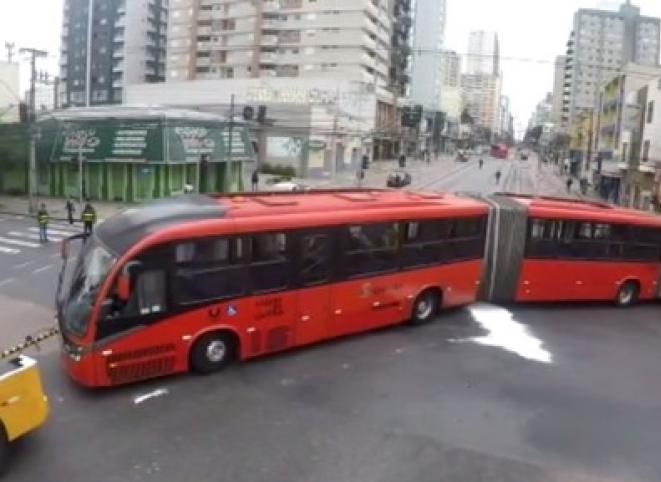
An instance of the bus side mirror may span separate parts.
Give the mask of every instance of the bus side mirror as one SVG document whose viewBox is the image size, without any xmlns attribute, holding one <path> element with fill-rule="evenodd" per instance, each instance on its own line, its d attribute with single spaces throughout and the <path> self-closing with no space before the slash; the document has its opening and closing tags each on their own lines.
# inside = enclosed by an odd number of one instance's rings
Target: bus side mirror
<svg viewBox="0 0 661 482">
<path fill-rule="evenodd" d="M 131 272 L 132 268 L 142 265 L 139 261 L 131 261 L 126 264 L 123 269 L 117 280 L 116 293 L 118 299 L 123 302 L 127 302 L 130 298 L 131 292 Z"/>
</svg>

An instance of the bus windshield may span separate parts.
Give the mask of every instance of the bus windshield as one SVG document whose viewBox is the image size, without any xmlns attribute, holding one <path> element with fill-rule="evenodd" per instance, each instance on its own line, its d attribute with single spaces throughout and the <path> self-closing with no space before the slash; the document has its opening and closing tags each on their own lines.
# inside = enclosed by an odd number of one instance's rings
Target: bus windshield
<svg viewBox="0 0 661 482">
<path fill-rule="evenodd" d="M 83 336 L 87 330 L 92 309 L 101 286 L 116 261 L 115 257 L 101 244 L 96 236 L 91 236 L 86 241 L 71 277 L 70 286 L 64 288 L 64 301 L 61 312 L 61 322 L 64 330 L 77 336 Z"/>
</svg>

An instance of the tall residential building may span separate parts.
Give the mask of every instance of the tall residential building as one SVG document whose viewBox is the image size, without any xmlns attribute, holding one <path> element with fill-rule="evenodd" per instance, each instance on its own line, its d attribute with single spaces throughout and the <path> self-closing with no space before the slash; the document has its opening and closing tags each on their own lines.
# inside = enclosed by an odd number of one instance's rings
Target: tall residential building
<svg viewBox="0 0 661 482">
<path fill-rule="evenodd" d="M 499 133 L 500 125 L 501 80 L 499 76 L 488 74 L 464 74 L 462 77 L 462 93 L 463 107 L 473 119 L 476 125 L 485 128 L 489 129 L 494 133 Z"/>
<path fill-rule="evenodd" d="M 456 52 L 445 50 L 441 54 L 441 101 L 440 105 L 441 111 L 445 112 L 448 119 L 459 120 L 462 108 L 461 75 L 461 58 Z"/>
<path fill-rule="evenodd" d="M 411 97 L 413 102 L 433 110 L 438 109 L 441 103 L 442 71 L 442 58 L 439 52 L 444 48 L 444 42 L 446 19 L 446 0 L 417 0 L 413 25 L 413 50 L 411 76 Z"/>
<path fill-rule="evenodd" d="M 61 65 L 61 75 L 64 85 L 65 97 L 61 102 L 66 106 L 96 105 L 122 102 L 124 87 L 128 84 L 165 81 L 165 59 L 168 0 L 65 0 L 62 30 Z M 90 5 L 93 9 L 90 16 Z"/>
<path fill-rule="evenodd" d="M 633 5 L 628 1 L 617 11 L 611 11 L 591 9 L 580 9 L 574 14 L 573 27 L 567 46 L 567 56 L 564 87 L 566 93 L 562 119 L 565 124 L 571 123 L 574 117 L 582 111 L 594 109 L 597 105 L 598 95 L 601 86 L 612 77 L 617 70 L 628 62 L 643 65 L 657 65 L 659 61 L 661 21 L 657 18 L 641 16 L 639 7 Z"/>
<path fill-rule="evenodd" d="M 407 68 L 406 55 L 394 58 L 401 46 L 405 55 L 408 51 L 408 35 L 402 35 L 410 30 L 410 0 L 399 0 L 395 2 L 364 0 L 268 0 L 256 2 L 249 0 L 171 0 L 168 39 L 167 81 L 176 81 L 199 79 L 296 77 L 317 77 L 342 79 L 384 86 L 407 81 L 402 77 Z"/>
<path fill-rule="evenodd" d="M 563 101 L 564 95 L 564 81 L 566 61 L 566 56 L 557 56 L 554 65 L 554 77 L 552 97 L 552 105 L 551 122 L 559 128 L 561 126 Z"/>
<path fill-rule="evenodd" d="M 469 39 L 467 57 L 467 74 L 474 74 L 499 75 L 500 71 L 500 55 L 498 35 L 494 32 L 484 31 L 483 30 L 470 32 Z"/>
</svg>

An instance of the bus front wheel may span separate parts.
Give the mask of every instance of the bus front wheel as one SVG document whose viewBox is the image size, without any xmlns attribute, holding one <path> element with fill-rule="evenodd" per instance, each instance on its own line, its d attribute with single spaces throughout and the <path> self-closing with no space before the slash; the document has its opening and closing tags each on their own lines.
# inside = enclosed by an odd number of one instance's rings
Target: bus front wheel
<svg viewBox="0 0 661 482">
<path fill-rule="evenodd" d="M 440 305 L 440 294 L 435 290 L 427 290 L 420 294 L 413 303 L 412 313 L 410 321 L 412 325 L 422 325 L 431 321 L 437 315 Z"/>
<path fill-rule="evenodd" d="M 621 307 L 626 307 L 634 305 L 638 301 L 640 290 L 639 284 L 634 281 L 627 281 L 622 285 L 618 291 L 616 299 L 616 304 Z"/>
<path fill-rule="evenodd" d="M 237 343 L 235 336 L 227 332 L 213 332 L 201 336 L 194 344 L 191 353 L 190 360 L 191 368 L 196 372 L 202 374 L 209 374 L 220 370 L 224 368 L 234 360 L 236 355 Z"/>
</svg>

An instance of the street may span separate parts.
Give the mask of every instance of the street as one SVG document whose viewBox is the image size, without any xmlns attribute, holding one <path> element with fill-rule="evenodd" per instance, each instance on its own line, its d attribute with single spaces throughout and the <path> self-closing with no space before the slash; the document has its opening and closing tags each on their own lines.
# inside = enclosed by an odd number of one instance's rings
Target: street
<svg viewBox="0 0 661 482">
<path fill-rule="evenodd" d="M 166 378 L 115 389 L 90 391 L 74 385 L 59 367 L 55 340 L 28 354 L 38 357 L 53 412 L 47 426 L 15 444 L 7 481 L 238 481 L 252 482 L 471 481 L 536 482 L 661 481 L 661 390 L 657 374 L 661 361 L 661 329 L 658 304 L 644 304 L 624 311 L 605 304 L 495 306 L 482 303 L 442 313 L 434 323 L 420 327 L 401 326 L 327 343 L 234 366 L 210 377 L 187 375 Z M 59 267 L 58 244 L 37 245 L 34 220 L 0 214 L 0 299 L 3 309 L 0 339 L 4 345 L 20 341 L 25 335 L 52 324 L 54 291 Z M 563 182 L 540 167 L 536 159 L 525 161 L 497 160 L 486 156 L 483 170 L 476 160 L 439 167 L 418 162 L 410 166 L 414 188 L 485 193 L 499 191 L 563 195 Z M 52 240 L 78 230 L 59 223 L 52 226 Z M 502 171 L 501 183 L 496 183 L 495 171 Z"/>
</svg>

